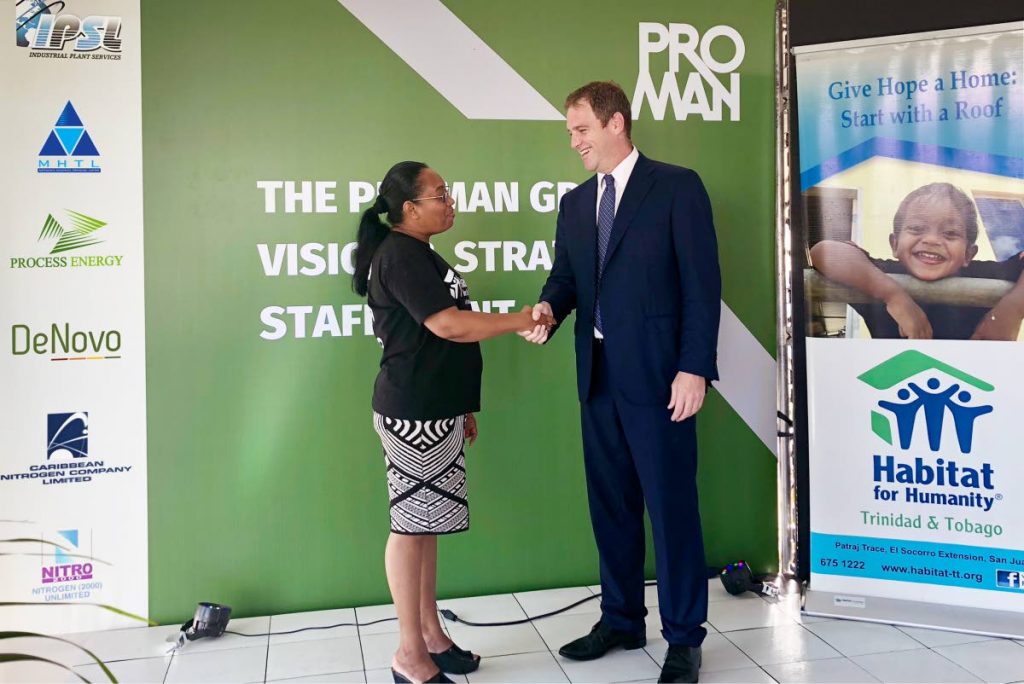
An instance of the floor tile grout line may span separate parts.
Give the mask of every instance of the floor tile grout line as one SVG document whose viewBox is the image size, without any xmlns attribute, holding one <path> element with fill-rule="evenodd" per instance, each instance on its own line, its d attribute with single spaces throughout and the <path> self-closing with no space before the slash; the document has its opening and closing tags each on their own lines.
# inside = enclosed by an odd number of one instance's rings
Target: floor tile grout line
<svg viewBox="0 0 1024 684">
<path fill-rule="evenodd" d="M 561 663 L 558 659 L 537 627 L 532 617 L 528 622 L 537 634 L 543 644 L 565 678 L 567 682 L 572 682 L 572 680 L 565 671 Z M 529 619 L 530 617 L 516 594 L 513 591 L 512 596 L 523 612 Z"/>
<path fill-rule="evenodd" d="M 268 676 L 269 660 L 269 653 L 271 636 L 269 635 L 274 632 L 273 623 L 274 616 L 272 615 L 268 617 L 267 639 L 264 668 L 264 676 L 263 680 L 265 684 Z"/>
<path fill-rule="evenodd" d="M 171 652 L 171 657 L 168 661 L 162 680 L 161 679 L 162 684 L 165 684 L 167 680 L 171 666 L 177 654 L 175 652 Z"/>
<path fill-rule="evenodd" d="M 355 624 L 357 635 L 357 642 L 359 646 L 360 654 L 360 660 L 362 664 L 363 676 L 364 682 L 368 682 L 368 677 L 364 651 L 362 641 L 362 636 L 360 626 L 360 620 L 358 611 L 358 607 L 353 607 L 353 621 Z"/>
</svg>

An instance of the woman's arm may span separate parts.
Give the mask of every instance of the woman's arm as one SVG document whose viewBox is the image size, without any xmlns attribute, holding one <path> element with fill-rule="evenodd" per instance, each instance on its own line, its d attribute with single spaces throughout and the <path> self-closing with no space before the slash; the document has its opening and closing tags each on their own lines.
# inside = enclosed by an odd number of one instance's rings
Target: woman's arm
<svg viewBox="0 0 1024 684">
<path fill-rule="evenodd" d="M 553 325 L 554 321 L 551 317 L 542 317 L 540 321 L 534 322 L 532 315 L 532 307 L 526 306 L 520 312 L 503 314 L 497 313 L 487 313 L 464 310 L 452 306 L 428 317 L 423 323 L 433 334 L 446 340 L 465 343 L 476 342 L 506 334 L 532 329 L 536 324 Z"/>
</svg>

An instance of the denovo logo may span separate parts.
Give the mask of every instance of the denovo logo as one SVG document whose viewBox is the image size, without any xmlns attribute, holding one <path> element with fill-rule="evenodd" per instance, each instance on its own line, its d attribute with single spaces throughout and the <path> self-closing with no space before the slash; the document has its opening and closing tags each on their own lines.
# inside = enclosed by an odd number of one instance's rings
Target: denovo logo
<svg viewBox="0 0 1024 684">
<path fill-rule="evenodd" d="M 73 413 L 52 413 L 47 415 L 47 439 L 46 456 L 47 460 L 65 458 L 88 458 L 88 412 L 75 412 Z"/>
<path fill-rule="evenodd" d="M 940 450 L 944 425 L 948 416 L 953 425 L 958 449 L 964 454 L 971 453 L 976 422 L 983 416 L 993 411 L 993 406 L 979 401 L 979 394 L 993 391 L 994 386 L 961 370 L 915 350 L 909 350 L 895 356 L 860 375 L 858 379 L 880 392 L 880 397 L 870 415 L 871 431 L 886 443 L 909 451 L 916 428 L 923 423 L 929 448 L 933 453 Z M 924 372 L 923 382 L 909 380 Z"/>
<path fill-rule="evenodd" d="M 41 173 L 99 173 L 101 169 L 97 159 L 100 154 L 71 101 L 69 99 L 40 150 L 37 171 Z"/>
<path fill-rule="evenodd" d="M 720 25 L 712 27 L 701 36 L 695 27 L 689 24 L 641 22 L 639 26 L 639 65 L 637 81 L 632 100 L 632 118 L 639 121 L 646 101 L 655 120 L 663 120 L 670 103 L 673 116 L 678 120 L 685 120 L 691 115 L 698 116 L 706 121 L 723 121 L 723 109 L 729 110 L 729 121 L 740 121 L 740 75 L 735 72 L 745 58 L 745 45 L 740 33 L 730 26 Z M 733 56 L 723 63 L 712 55 L 712 46 L 717 41 L 730 44 L 724 50 Z M 652 56 L 667 52 L 668 68 L 657 72 L 652 68 Z"/>
</svg>

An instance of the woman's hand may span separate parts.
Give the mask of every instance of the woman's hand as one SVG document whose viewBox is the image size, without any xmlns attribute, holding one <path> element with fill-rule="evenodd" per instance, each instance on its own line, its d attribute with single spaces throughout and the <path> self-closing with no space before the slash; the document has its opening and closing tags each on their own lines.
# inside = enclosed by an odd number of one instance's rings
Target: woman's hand
<svg viewBox="0 0 1024 684">
<path fill-rule="evenodd" d="M 472 446 L 478 435 L 478 429 L 474 413 L 466 414 L 464 428 L 465 438 L 469 440 L 469 445 Z"/>
</svg>

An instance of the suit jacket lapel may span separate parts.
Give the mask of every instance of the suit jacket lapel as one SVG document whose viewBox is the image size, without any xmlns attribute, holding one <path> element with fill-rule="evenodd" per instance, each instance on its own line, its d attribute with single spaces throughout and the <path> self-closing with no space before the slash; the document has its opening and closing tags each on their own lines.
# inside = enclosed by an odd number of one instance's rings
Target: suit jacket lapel
<svg viewBox="0 0 1024 684">
<path fill-rule="evenodd" d="M 581 193 L 580 220 L 579 224 L 583 232 L 583 255 L 582 262 L 584 270 L 584 282 L 596 285 L 596 255 L 597 249 L 596 244 L 597 240 L 596 217 L 597 185 L 596 176 L 590 179 L 583 184 Z"/>
<path fill-rule="evenodd" d="M 607 266 L 641 204 L 654 182 L 652 175 L 654 167 L 645 156 L 640 155 L 628 180 L 625 191 L 616 213 L 607 251 L 605 265 Z M 595 188 L 592 210 L 596 205 L 596 183 Z"/>
</svg>

